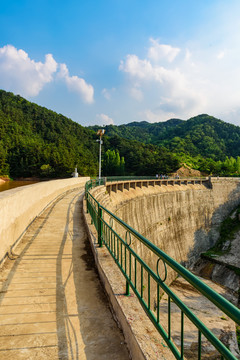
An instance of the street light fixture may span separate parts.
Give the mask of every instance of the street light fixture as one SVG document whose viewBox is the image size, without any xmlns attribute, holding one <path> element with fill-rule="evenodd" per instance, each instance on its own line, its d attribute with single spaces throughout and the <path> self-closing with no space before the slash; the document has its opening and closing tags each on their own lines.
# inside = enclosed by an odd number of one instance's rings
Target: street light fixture
<svg viewBox="0 0 240 360">
<path fill-rule="evenodd" d="M 102 137 L 104 135 L 105 131 L 104 129 L 100 129 L 97 131 L 97 135 L 100 136 L 100 139 L 96 140 L 98 141 L 100 145 L 99 150 L 99 183 L 100 185 L 101 173 L 101 145 L 103 144 Z"/>
</svg>

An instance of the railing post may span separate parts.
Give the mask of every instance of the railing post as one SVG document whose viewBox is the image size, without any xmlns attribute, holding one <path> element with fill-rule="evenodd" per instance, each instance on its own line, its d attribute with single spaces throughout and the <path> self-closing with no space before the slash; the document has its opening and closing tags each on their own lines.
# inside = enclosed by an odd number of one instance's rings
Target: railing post
<svg viewBox="0 0 240 360">
<path fill-rule="evenodd" d="M 101 220 L 102 216 L 102 209 L 99 204 L 98 202 L 98 241 L 99 247 L 102 247 L 102 224 Z"/>
<path fill-rule="evenodd" d="M 128 281 L 126 281 L 126 294 L 124 295 L 129 296 L 130 294 L 130 287 Z"/>
<path fill-rule="evenodd" d="M 89 205 L 88 195 L 88 191 L 89 190 L 85 191 L 86 206 L 86 212 L 89 213 L 89 209 L 88 211 Z"/>
</svg>

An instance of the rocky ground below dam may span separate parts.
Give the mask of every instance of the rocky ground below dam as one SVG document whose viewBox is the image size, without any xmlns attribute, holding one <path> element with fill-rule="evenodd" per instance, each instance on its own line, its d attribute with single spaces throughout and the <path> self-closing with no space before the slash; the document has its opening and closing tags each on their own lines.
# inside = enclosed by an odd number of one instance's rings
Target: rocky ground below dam
<svg viewBox="0 0 240 360">
<path fill-rule="evenodd" d="M 222 222 L 220 230 L 220 235 L 218 240 L 214 246 L 206 252 L 201 255 L 201 259 L 197 261 L 193 269 L 201 276 L 210 279 L 214 282 L 223 286 L 229 290 L 229 300 L 233 302 L 235 305 L 240 306 L 240 207 L 238 207 Z"/>
</svg>

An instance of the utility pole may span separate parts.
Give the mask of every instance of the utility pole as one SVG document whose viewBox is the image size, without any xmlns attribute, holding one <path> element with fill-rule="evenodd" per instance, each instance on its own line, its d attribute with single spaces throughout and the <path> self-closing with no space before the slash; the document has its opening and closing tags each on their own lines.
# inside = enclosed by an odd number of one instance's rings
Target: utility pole
<svg viewBox="0 0 240 360">
<path fill-rule="evenodd" d="M 101 138 L 96 141 L 98 141 L 100 146 L 99 147 L 99 184 L 100 186 L 101 174 L 101 145 L 103 144 L 102 137 L 104 135 L 105 131 L 104 129 L 100 129 L 97 131 L 97 135 L 101 136 L 99 137 Z"/>
</svg>

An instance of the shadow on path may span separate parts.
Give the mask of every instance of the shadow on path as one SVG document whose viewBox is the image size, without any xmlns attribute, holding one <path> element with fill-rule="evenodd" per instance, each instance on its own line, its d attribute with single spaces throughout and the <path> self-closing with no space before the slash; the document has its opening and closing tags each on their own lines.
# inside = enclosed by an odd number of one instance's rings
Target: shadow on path
<svg viewBox="0 0 240 360">
<path fill-rule="evenodd" d="M 57 262 L 57 291 L 56 295 L 57 303 L 57 315 L 58 351 L 60 359 L 81 359 L 85 358 L 89 360 L 102 359 L 128 359 L 129 355 L 125 345 L 123 336 L 112 316 L 108 303 L 108 300 L 101 285 L 95 266 L 94 260 L 90 245 L 85 231 L 85 227 L 83 222 L 82 205 L 83 194 L 76 194 L 68 206 L 65 229 L 58 255 Z M 72 260 L 70 263 L 63 260 L 65 250 L 69 253 L 70 245 L 72 248 Z M 80 328 L 80 334 L 77 332 Z M 71 284 L 72 290 L 69 289 Z"/>
</svg>

